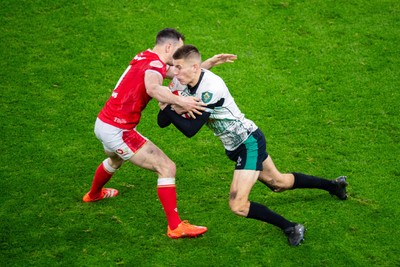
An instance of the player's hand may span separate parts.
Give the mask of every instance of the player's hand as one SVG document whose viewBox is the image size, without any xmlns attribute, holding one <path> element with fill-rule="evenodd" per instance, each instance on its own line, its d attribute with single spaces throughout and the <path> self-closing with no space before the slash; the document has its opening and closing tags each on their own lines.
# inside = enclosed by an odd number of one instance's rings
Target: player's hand
<svg viewBox="0 0 400 267">
<path fill-rule="evenodd" d="M 205 109 L 206 104 L 200 101 L 200 99 L 193 97 L 179 97 L 180 100 L 178 104 L 174 106 L 174 110 L 179 114 L 187 113 L 194 119 L 196 118 L 195 114 L 199 115 L 203 114 L 202 113 Z"/>
<path fill-rule="evenodd" d="M 215 55 L 209 59 L 208 59 L 210 63 L 212 66 L 216 66 L 225 63 L 232 63 L 237 59 L 237 55 L 232 54 L 228 54 L 222 53 L 224 54 L 219 54 Z"/>
</svg>

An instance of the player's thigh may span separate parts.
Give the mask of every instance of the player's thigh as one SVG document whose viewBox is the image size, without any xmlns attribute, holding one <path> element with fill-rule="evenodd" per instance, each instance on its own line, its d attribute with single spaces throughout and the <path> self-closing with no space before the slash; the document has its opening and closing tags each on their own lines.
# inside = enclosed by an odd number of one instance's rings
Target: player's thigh
<svg viewBox="0 0 400 267">
<path fill-rule="evenodd" d="M 122 129 L 109 124 L 103 122 L 97 118 L 95 126 L 95 132 L 96 136 L 102 143 L 107 155 L 111 158 L 116 158 L 112 153 L 114 153 L 124 160 L 127 160 L 139 150 L 147 140 L 147 139 L 139 133 L 134 129 L 128 130 Z"/>
<path fill-rule="evenodd" d="M 270 155 L 263 161 L 262 166 L 262 171 L 260 172 L 259 179 L 263 181 L 267 182 L 270 180 L 276 180 L 280 178 L 282 174 L 280 172 L 276 167 Z"/>
<path fill-rule="evenodd" d="M 157 173 L 159 177 L 175 177 L 176 172 L 176 168 L 174 163 L 168 157 L 165 153 L 152 142 L 149 140 L 128 160 L 133 164 L 142 168 L 153 171 Z"/>
<path fill-rule="evenodd" d="M 232 182 L 230 190 L 230 203 L 242 203 L 247 202 L 250 193 L 252 189 L 258 178 L 260 172 L 259 171 L 251 170 L 235 170 L 234 173 Z"/>
</svg>

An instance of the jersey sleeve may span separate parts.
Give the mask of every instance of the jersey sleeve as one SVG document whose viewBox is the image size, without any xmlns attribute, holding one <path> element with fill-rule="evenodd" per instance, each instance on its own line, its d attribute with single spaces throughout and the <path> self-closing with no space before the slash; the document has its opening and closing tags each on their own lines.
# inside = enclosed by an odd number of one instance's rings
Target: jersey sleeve
<svg viewBox="0 0 400 267">
<path fill-rule="evenodd" d="M 225 84 L 222 80 L 214 80 L 214 79 L 207 82 L 197 94 L 197 95 L 201 100 L 204 104 L 210 105 L 215 104 L 222 99 L 225 98 L 224 93 L 227 89 L 226 85 Z"/>
<path fill-rule="evenodd" d="M 158 117 L 158 123 L 159 127 L 163 128 L 169 126 L 171 123 L 180 131 L 186 136 L 190 138 L 196 134 L 208 120 L 211 114 L 207 110 L 211 110 L 217 107 L 223 106 L 224 100 L 222 97 L 217 103 L 208 105 L 206 110 L 207 111 L 203 111 L 201 115 L 196 116 L 196 119 L 189 118 L 185 118 L 178 114 L 172 110 L 171 105 L 168 105 L 164 110 L 160 110 Z"/>
<path fill-rule="evenodd" d="M 197 119 L 186 119 L 181 116 L 174 111 L 171 107 L 171 105 L 169 105 L 163 109 L 165 110 L 160 110 L 158 117 L 158 125 L 162 128 L 166 127 L 172 123 L 175 127 L 187 137 L 193 137 L 202 127 L 207 121 L 210 115 L 210 112 L 204 112 L 200 115 L 195 117 Z"/>
</svg>

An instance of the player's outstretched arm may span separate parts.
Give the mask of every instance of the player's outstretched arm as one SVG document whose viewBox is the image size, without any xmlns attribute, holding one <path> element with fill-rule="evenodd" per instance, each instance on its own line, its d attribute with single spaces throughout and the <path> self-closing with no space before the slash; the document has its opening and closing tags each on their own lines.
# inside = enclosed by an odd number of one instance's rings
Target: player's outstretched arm
<svg viewBox="0 0 400 267">
<path fill-rule="evenodd" d="M 231 54 L 218 54 L 206 60 L 201 63 L 201 67 L 208 70 L 215 66 L 225 63 L 232 63 L 237 59 L 237 55 Z M 167 72 L 167 78 L 172 79 L 174 76 L 174 66 L 169 66 L 169 68 Z"/>
<path fill-rule="evenodd" d="M 201 67 L 205 69 L 210 69 L 215 66 L 225 63 L 232 63 L 237 59 L 237 55 L 231 54 L 218 54 L 202 62 Z"/>
</svg>

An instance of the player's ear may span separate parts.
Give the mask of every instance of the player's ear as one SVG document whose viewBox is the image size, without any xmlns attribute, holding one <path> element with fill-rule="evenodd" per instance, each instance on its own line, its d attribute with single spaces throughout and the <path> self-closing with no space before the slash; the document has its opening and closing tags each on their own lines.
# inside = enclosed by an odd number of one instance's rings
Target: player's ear
<svg viewBox="0 0 400 267">
<path fill-rule="evenodd" d="M 165 46 L 165 53 L 169 53 L 173 47 L 172 43 L 167 43 Z"/>
<path fill-rule="evenodd" d="M 195 72 L 201 68 L 200 64 L 196 63 L 194 63 L 193 66 L 193 71 Z"/>
</svg>

